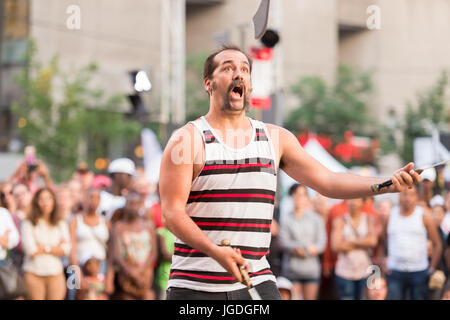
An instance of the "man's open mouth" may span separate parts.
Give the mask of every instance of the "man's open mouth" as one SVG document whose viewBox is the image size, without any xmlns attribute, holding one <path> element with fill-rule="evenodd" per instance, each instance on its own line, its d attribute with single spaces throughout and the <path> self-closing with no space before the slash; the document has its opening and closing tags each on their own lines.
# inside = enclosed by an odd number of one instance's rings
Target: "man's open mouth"
<svg viewBox="0 0 450 320">
<path fill-rule="evenodd" d="M 232 88 L 231 93 L 234 98 L 242 98 L 244 91 L 244 87 L 241 83 L 240 85 L 237 85 Z"/>
</svg>

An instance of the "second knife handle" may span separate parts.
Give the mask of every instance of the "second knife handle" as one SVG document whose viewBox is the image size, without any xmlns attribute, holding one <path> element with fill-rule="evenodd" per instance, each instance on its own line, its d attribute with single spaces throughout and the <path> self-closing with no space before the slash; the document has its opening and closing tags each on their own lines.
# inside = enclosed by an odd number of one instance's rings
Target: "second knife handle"
<svg viewBox="0 0 450 320">
<path fill-rule="evenodd" d="M 239 266 L 239 268 L 242 278 L 244 284 L 250 289 L 252 288 L 252 286 L 249 275 L 247 271 L 244 266 Z"/>
<path fill-rule="evenodd" d="M 252 286 L 249 275 L 247 271 L 244 266 L 240 265 L 238 265 L 242 278 L 242 283 L 248 287 L 248 289 L 252 288 Z M 230 241 L 226 239 L 225 239 L 221 241 L 221 246 L 226 246 L 231 247 Z"/>
</svg>

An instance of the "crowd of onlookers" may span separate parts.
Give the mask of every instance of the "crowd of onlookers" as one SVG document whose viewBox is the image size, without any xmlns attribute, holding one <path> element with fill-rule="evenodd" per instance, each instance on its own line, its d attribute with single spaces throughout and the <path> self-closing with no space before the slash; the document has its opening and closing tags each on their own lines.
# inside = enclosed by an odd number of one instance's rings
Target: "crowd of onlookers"
<svg viewBox="0 0 450 320">
<path fill-rule="evenodd" d="M 10 272 L 16 272 L 22 281 L 22 286 L 12 298 L 27 299 L 86 299 L 91 300 L 114 299 L 164 299 L 169 275 L 175 237 L 163 226 L 157 185 L 152 185 L 145 176 L 145 170 L 136 166 L 132 160 L 120 157 L 109 164 L 108 175 L 96 175 L 83 163 L 79 164 L 70 180 L 57 185 L 53 183 L 46 164 L 39 160 L 32 168 L 24 160 L 9 179 L 0 184 L 0 266 Z M 277 278 L 278 287 L 284 299 L 422 299 L 450 299 L 450 282 L 447 277 L 450 264 L 450 193 L 447 185 L 427 177 L 419 185 L 398 194 L 398 206 L 386 199 L 369 198 L 340 201 L 331 206 L 331 200 L 317 193 L 311 197 L 308 188 L 298 184 L 291 185 L 289 192 L 293 205 L 293 211 L 272 221 L 272 242 L 268 259 Z"/>
<path fill-rule="evenodd" d="M 83 163 L 79 165 L 70 180 L 58 185 L 53 183 L 46 164 L 39 160 L 32 170 L 26 161 L 22 162 L 12 176 L 0 185 L 0 265 L 12 274 L 15 270 L 22 280 L 14 297 L 26 299 L 163 299 L 167 285 L 174 240 L 172 234 L 163 226 L 157 188 L 146 179 L 144 168 L 136 168 L 133 160 L 121 158 L 110 162 L 107 175 L 95 175 Z"/>
<path fill-rule="evenodd" d="M 330 200 L 317 193 L 311 198 L 306 187 L 295 183 L 289 191 L 294 207 L 292 212 L 280 218 L 279 225 L 275 221 L 272 231 L 273 238 L 270 259 L 271 264 L 279 267 L 274 270 L 278 276 L 278 285 L 281 292 L 292 299 L 344 299 L 357 300 L 364 299 L 383 300 L 387 299 L 398 300 L 410 299 L 429 300 L 450 299 L 450 281 L 448 276 L 450 265 L 450 195 L 448 184 L 438 181 L 436 173 L 424 175 L 421 183 L 397 195 L 398 205 L 385 198 L 377 199 L 372 197 L 341 201 L 330 206 Z"/>
</svg>

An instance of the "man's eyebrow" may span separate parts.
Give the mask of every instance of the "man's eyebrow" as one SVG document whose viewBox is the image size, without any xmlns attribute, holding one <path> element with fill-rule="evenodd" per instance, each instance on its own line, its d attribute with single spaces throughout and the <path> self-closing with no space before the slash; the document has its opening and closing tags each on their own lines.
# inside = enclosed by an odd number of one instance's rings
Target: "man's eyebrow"
<svg viewBox="0 0 450 320">
<path fill-rule="evenodd" d="M 223 62 L 222 61 L 222 65 L 224 65 L 228 63 L 234 63 L 234 60 L 227 60 Z M 240 61 L 243 63 L 248 65 L 250 64 L 246 61 Z"/>
</svg>

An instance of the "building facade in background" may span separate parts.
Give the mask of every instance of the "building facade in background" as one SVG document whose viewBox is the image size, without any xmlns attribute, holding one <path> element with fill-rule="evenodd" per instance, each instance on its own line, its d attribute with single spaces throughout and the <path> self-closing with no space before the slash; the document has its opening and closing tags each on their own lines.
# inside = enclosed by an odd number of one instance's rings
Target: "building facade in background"
<svg viewBox="0 0 450 320">
<path fill-rule="evenodd" d="M 19 89 L 14 80 L 16 74 L 22 70 L 25 64 L 25 55 L 27 40 L 30 28 L 29 20 L 30 4 L 30 0 L 0 0 L 0 15 L 1 19 L 0 28 L 0 152 L 8 151 L 9 144 L 12 138 L 16 123 L 15 119 L 10 109 L 12 102 L 19 98 L 22 93 Z"/>
<path fill-rule="evenodd" d="M 181 124 L 184 117 L 184 101 L 180 94 L 183 90 L 183 57 L 200 52 L 210 52 L 225 42 L 236 44 L 247 49 L 260 44 L 253 36 L 252 18 L 259 4 L 259 0 L 58 0 L 29 0 L 11 1 L 3 0 L 4 12 L 9 2 L 22 3 L 15 20 L 3 19 L 1 109 L 0 124 L 7 117 L 13 91 L 8 66 L 20 63 L 14 50 L 6 49 L 15 40 L 14 47 L 20 52 L 20 41 L 28 34 L 35 40 L 38 48 L 38 59 L 48 61 L 57 53 L 60 58 L 60 65 L 67 69 L 96 61 L 101 69 L 97 80 L 108 92 L 129 94 L 131 89 L 127 71 L 142 69 L 147 70 L 152 84 L 152 90 L 146 97 L 147 106 L 158 114 L 155 118 L 166 122 L 174 118 Z M 269 27 L 279 30 L 281 40 L 275 49 L 277 75 L 276 90 L 285 93 L 281 107 L 285 114 L 299 103 L 290 93 L 290 88 L 301 76 L 319 75 L 329 83 L 333 82 L 337 67 L 340 63 L 372 71 L 376 92 L 370 107 L 372 116 L 380 120 L 387 117 L 393 109 L 400 116 L 406 108 L 406 102 L 415 98 L 417 91 L 432 84 L 443 69 L 450 69 L 450 44 L 446 38 L 450 31 L 450 0 L 272 0 Z M 66 9 L 71 5 L 78 5 L 81 13 L 81 29 L 69 30 L 66 24 L 69 15 Z M 373 20 L 373 12 L 367 9 L 374 5 L 379 9 L 379 29 L 370 30 L 367 23 Z M 2 147 L 9 136 L 2 124 Z M 12 26 L 15 31 L 11 34 L 4 32 Z M 125 110 L 131 106 L 123 106 Z"/>
</svg>

